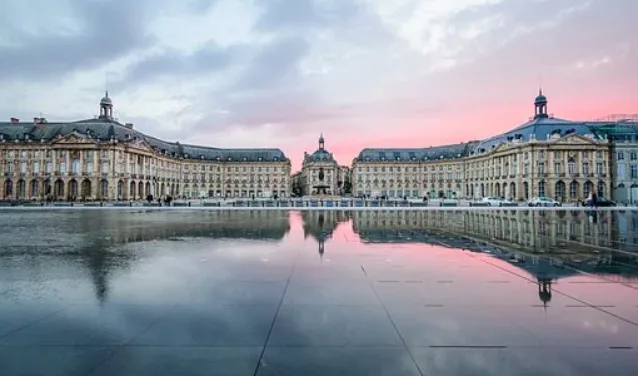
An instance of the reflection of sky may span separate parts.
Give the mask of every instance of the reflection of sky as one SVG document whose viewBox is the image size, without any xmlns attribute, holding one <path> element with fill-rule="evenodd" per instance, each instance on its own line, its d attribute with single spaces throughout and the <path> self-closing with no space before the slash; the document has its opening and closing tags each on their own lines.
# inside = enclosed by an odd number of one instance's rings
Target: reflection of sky
<svg viewBox="0 0 638 376">
<path fill-rule="evenodd" d="M 501 214 L 487 213 L 477 218 L 454 212 L 432 214 L 433 221 L 422 229 L 419 221 L 400 223 L 390 211 L 376 213 L 374 221 L 360 221 L 354 226 L 359 214 L 336 211 L 317 212 L 239 211 L 214 212 L 180 211 L 76 211 L 38 212 L 34 211 L 3 215 L 0 219 L 0 227 L 8 230 L 0 247 L 0 279 L 2 296 L 11 300 L 30 300 L 83 301 L 94 295 L 99 302 L 115 298 L 130 302 L 139 299 L 160 302 L 168 297 L 176 298 L 189 289 L 189 284 L 204 285 L 222 280 L 233 280 L 281 282 L 294 263 L 295 252 L 303 251 L 309 263 L 323 256 L 323 262 L 346 260 L 369 264 L 370 272 L 400 280 L 418 279 L 427 274 L 431 279 L 443 281 L 452 277 L 458 280 L 498 281 L 521 277 L 530 281 L 549 280 L 568 286 L 582 282 L 579 270 L 598 273 L 606 279 L 629 278 L 638 274 L 636 258 L 564 243 L 560 248 L 533 249 L 543 254 L 530 255 L 522 244 L 511 243 L 513 251 L 502 241 L 496 246 L 463 236 L 477 237 L 493 223 L 494 217 Z M 632 234 L 627 224 L 636 218 L 626 213 L 608 222 L 603 215 L 593 229 L 614 225 L 619 228 L 606 234 Z M 534 218 L 550 224 L 544 226 L 551 230 L 555 213 Z M 561 216 L 568 221 L 584 220 L 578 216 Z M 628 299 L 632 293 L 625 291 L 616 295 Z"/>
</svg>

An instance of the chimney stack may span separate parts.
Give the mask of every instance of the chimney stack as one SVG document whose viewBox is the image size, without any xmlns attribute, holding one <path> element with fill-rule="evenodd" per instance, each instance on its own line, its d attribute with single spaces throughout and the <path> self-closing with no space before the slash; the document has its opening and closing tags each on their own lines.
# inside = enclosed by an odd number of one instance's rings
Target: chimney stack
<svg viewBox="0 0 638 376">
<path fill-rule="evenodd" d="M 19 123 L 19 118 L 11 117 L 10 120 L 10 122 L 15 124 L 18 123 Z"/>
</svg>

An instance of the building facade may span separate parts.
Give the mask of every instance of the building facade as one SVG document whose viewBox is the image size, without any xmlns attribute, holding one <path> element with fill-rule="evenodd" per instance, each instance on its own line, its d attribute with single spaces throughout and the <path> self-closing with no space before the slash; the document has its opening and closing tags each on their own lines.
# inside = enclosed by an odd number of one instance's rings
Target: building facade
<svg viewBox="0 0 638 376">
<path fill-rule="evenodd" d="M 128 200 L 145 199 L 148 195 L 193 198 L 216 197 L 234 198 L 269 197 L 288 197 L 290 193 L 290 161 L 280 149 L 223 149 L 168 142 L 146 135 L 134 129 L 132 124 L 122 124 L 113 118 L 113 103 L 107 92 L 100 102 L 100 114 L 97 118 L 68 123 L 50 123 L 43 119 L 36 118 L 33 123 L 23 123 L 13 117 L 9 123 L 0 123 L 0 199 L 107 200 Z"/>
<path fill-rule="evenodd" d="M 301 173 L 295 176 L 294 181 L 295 186 L 299 187 L 302 196 L 309 196 L 322 194 L 331 196 L 344 194 L 344 184 L 345 180 L 349 175 L 349 169 L 341 167 L 334 158 L 332 154 L 325 147 L 325 140 L 322 134 L 318 142 L 318 149 L 311 154 L 305 152 L 302 167 Z"/>
<path fill-rule="evenodd" d="M 504 197 L 514 200 L 525 200 L 535 197 L 551 197 L 563 202 L 578 202 L 588 197 L 592 191 L 605 198 L 612 193 L 612 175 L 614 170 L 612 154 L 613 144 L 597 123 L 571 121 L 550 117 L 547 111 L 547 98 L 540 92 L 534 103 L 535 111 L 533 119 L 511 131 L 483 140 L 444 146 L 416 149 L 364 149 L 353 162 L 353 194 L 358 197 L 402 197 L 457 198 L 474 199 L 492 196 Z"/>
</svg>

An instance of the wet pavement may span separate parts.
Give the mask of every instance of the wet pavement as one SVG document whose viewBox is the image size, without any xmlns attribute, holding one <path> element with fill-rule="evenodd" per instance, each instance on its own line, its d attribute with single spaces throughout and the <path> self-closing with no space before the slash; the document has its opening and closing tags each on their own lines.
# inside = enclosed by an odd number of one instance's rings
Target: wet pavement
<svg viewBox="0 0 638 376">
<path fill-rule="evenodd" d="M 24 210 L 0 211 L 0 375 L 461 375 L 629 375 L 638 373 L 638 212 L 534 211 L 303 211 L 162 210 L 137 208 L 117 210 Z"/>
</svg>

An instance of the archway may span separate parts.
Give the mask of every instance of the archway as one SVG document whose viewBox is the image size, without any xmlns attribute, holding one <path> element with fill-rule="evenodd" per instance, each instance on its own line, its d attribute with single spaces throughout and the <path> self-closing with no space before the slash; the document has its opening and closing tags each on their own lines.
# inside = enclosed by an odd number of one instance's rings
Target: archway
<svg viewBox="0 0 638 376">
<path fill-rule="evenodd" d="M 148 194 L 148 193 L 145 194 L 144 190 L 144 186 L 143 182 L 140 181 L 138 184 L 138 194 L 140 199 L 145 199 Z"/>
<path fill-rule="evenodd" d="M 43 183 L 43 187 L 44 195 L 46 196 L 50 196 L 52 193 L 52 188 L 51 184 L 50 179 L 45 179 Z"/>
<path fill-rule="evenodd" d="M 161 182 L 159 195 L 162 196 L 166 194 L 165 188 L 165 184 Z"/>
<path fill-rule="evenodd" d="M 109 184 L 107 180 L 105 179 L 104 179 L 100 181 L 100 186 L 99 195 L 101 199 L 108 199 L 109 197 Z"/>
<path fill-rule="evenodd" d="M 77 198 L 78 194 L 78 184 L 76 180 L 75 179 L 71 179 L 68 184 L 68 194 L 72 200 L 75 200 Z"/>
<path fill-rule="evenodd" d="M 32 179 L 30 183 L 30 190 L 29 188 L 31 198 L 37 198 L 39 195 L 39 183 L 36 179 Z"/>
<path fill-rule="evenodd" d="M 17 198 L 24 199 L 26 195 L 26 184 L 25 180 L 21 179 L 20 179 L 17 184 Z"/>
<path fill-rule="evenodd" d="M 151 194 L 151 186 L 150 182 L 147 182 L 145 185 L 145 193 L 148 197 L 149 194 Z"/>
<path fill-rule="evenodd" d="M 81 195 L 82 199 L 86 199 L 91 197 L 92 193 L 91 185 L 91 181 L 88 179 L 84 179 L 81 185 Z"/>
<path fill-rule="evenodd" d="M 122 197 L 124 193 L 124 182 L 121 180 L 119 180 L 117 184 L 117 192 L 116 199 L 118 200 L 122 199 Z"/>
<path fill-rule="evenodd" d="M 60 179 L 59 179 L 54 182 L 54 197 L 58 199 L 63 198 L 64 198 L 64 182 Z"/>
<path fill-rule="evenodd" d="M 544 181 L 540 181 L 538 184 L 538 197 L 545 197 L 546 195 L 546 184 Z"/>
<path fill-rule="evenodd" d="M 129 191 L 129 195 L 131 199 L 135 199 L 136 197 L 136 183 L 133 181 L 130 182 Z"/>
<path fill-rule="evenodd" d="M 4 188 L 4 193 L 5 198 L 11 198 L 11 197 L 13 194 L 13 184 L 12 180 L 8 179 L 5 181 Z"/>
<path fill-rule="evenodd" d="M 517 198 L 516 186 L 514 182 L 512 182 L 510 183 L 509 192 L 509 199 L 512 200 L 516 200 Z"/>
<path fill-rule="evenodd" d="M 485 187 L 484 183 L 481 183 L 480 187 L 480 191 L 481 197 L 485 197 Z"/>
<path fill-rule="evenodd" d="M 586 181 L 583 186 L 583 194 L 584 198 L 589 198 L 590 195 L 593 191 L 593 183 L 590 181 Z"/>
<path fill-rule="evenodd" d="M 494 196 L 499 197 L 501 197 L 500 184 L 498 183 L 496 183 L 494 189 Z"/>
<path fill-rule="evenodd" d="M 524 182 L 523 185 L 523 189 L 524 199 L 527 200 L 529 199 L 529 184 L 528 182 Z"/>
<path fill-rule="evenodd" d="M 569 193 L 571 201 L 572 200 L 576 200 L 578 199 L 579 187 L 579 183 L 576 181 L 572 181 L 570 184 L 569 189 Z"/>
<path fill-rule="evenodd" d="M 565 183 L 562 181 L 558 181 L 555 185 L 555 199 L 561 202 L 565 202 Z"/>
</svg>

